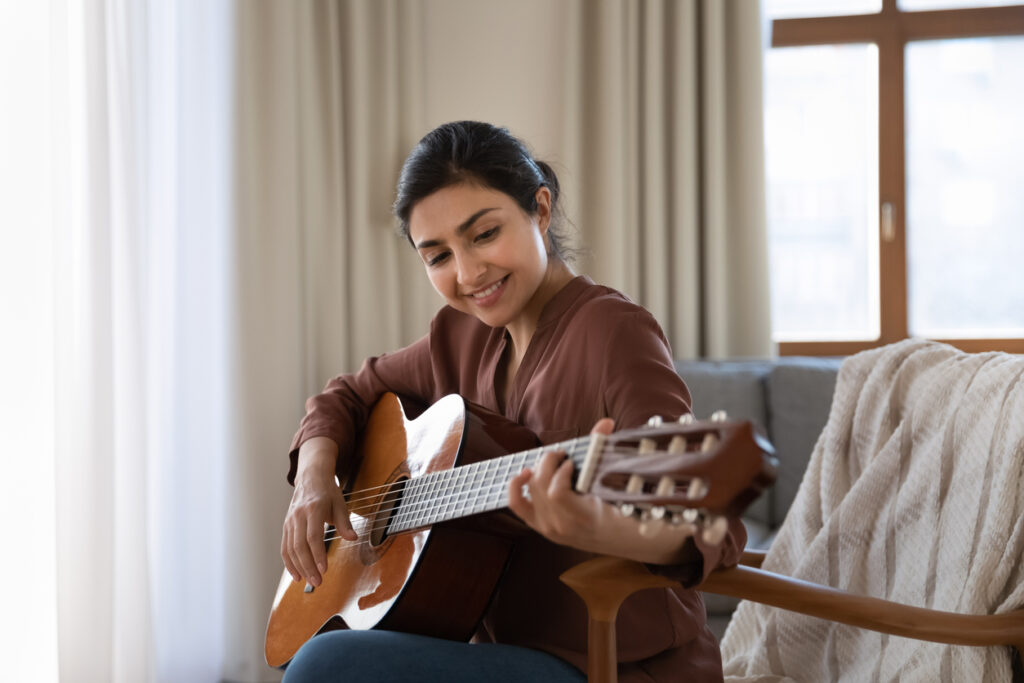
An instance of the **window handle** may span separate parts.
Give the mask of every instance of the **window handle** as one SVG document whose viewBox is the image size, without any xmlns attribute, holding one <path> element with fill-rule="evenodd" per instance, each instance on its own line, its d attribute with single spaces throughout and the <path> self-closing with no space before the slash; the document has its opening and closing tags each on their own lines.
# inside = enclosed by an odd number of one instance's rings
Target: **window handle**
<svg viewBox="0 0 1024 683">
<path fill-rule="evenodd" d="M 883 202 L 881 209 L 881 234 L 883 242 L 892 242 L 896 239 L 894 214 L 895 210 L 892 202 Z"/>
</svg>

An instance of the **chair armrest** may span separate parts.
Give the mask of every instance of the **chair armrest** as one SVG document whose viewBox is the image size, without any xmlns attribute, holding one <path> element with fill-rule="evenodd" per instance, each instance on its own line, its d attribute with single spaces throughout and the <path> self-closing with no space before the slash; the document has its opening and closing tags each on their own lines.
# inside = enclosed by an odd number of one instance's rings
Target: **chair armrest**
<svg viewBox="0 0 1024 683">
<path fill-rule="evenodd" d="M 856 595 L 751 567 L 739 566 L 713 571 L 697 589 L 704 591 L 749 600 L 832 621 L 889 634 L 941 643 L 977 646 L 1009 645 L 1015 647 L 1024 664 L 1024 610 L 994 615 L 967 615 L 909 606 L 881 599 Z"/>
<path fill-rule="evenodd" d="M 752 550 L 748 549 L 743 551 L 739 563 L 741 565 L 757 568 L 761 567 L 768 551 L 760 550 Z"/>
</svg>

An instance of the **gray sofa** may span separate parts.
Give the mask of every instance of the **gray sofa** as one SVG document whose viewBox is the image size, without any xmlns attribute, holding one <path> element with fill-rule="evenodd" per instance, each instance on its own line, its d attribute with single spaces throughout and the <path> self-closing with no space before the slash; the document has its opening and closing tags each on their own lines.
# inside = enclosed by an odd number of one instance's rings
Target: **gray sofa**
<svg viewBox="0 0 1024 683">
<path fill-rule="evenodd" d="M 676 369 L 692 391 L 695 416 L 706 419 L 715 410 L 725 410 L 730 418 L 753 420 L 774 444 L 779 463 L 776 483 L 749 508 L 743 518 L 748 532 L 748 548 L 759 549 L 767 548 L 784 519 L 799 486 L 811 452 L 827 419 L 841 359 L 789 357 L 776 360 L 702 361 L 676 361 Z M 709 626 L 720 640 L 737 601 L 721 596 L 705 594 Z"/>
</svg>

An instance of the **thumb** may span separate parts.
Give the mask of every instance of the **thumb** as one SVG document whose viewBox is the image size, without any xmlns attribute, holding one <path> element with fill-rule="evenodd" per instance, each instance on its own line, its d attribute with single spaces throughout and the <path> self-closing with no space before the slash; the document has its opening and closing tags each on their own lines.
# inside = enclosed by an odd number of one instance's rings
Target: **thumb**
<svg viewBox="0 0 1024 683">
<path fill-rule="evenodd" d="M 605 435 L 609 435 L 614 431 L 615 421 L 611 417 L 606 417 L 599 420 L 592 429 L 590 433 L 597 433 Z"/>
<path fill-rule="evenodd" d="M 344 496 L 339 489 L 333 507 L 333 519 L 334 525 L 339 535 L 347 540 L 354 541 L 358 540 L 358 536 L 351 526 L 350 516 Z"/>
</svg>

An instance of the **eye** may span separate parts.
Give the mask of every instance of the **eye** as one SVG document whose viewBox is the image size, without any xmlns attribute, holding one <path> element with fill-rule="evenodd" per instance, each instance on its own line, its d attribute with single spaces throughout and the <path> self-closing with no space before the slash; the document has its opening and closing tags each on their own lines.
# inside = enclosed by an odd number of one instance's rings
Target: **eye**
<svg viewBox="0 0 1024 683">
<path fill-rule="evenodd" d="M 446 251 L 433 256 L 428 257 L 426 260 L 427 265 L 432 267 L 437 266 L 441 264 L 446 260 L 450 253 Z"/>
<path fill-rule="evenodd" d="M 477 235 L 474 241 L 477 242 L 484 242 L 496 236 L 500 229 L 500 226 L 496 226 L 483 232 L 482 232 Z"/>
</svg>

